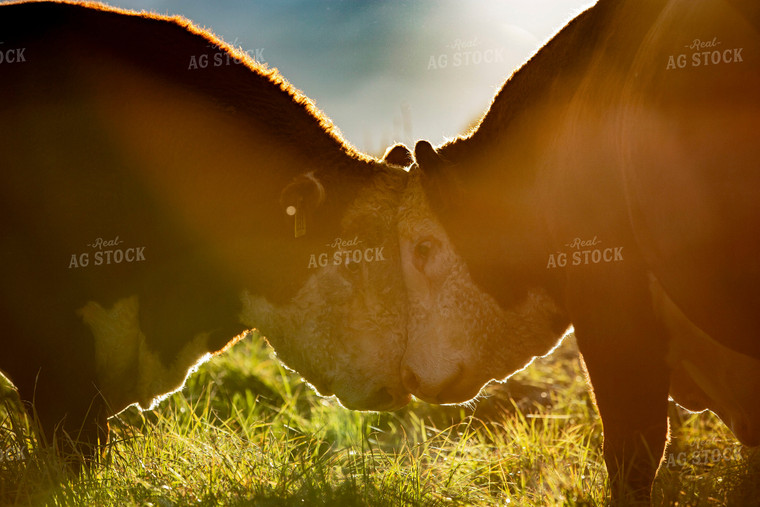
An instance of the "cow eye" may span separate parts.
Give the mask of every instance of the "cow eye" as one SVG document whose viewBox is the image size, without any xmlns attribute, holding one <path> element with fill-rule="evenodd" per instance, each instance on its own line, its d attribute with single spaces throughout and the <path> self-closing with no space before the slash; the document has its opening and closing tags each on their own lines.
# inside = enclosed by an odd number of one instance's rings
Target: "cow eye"
<svg viewBox="0 0 760 507">
<path fill-rule="evenodd" d="M 424 240 L 426 241 L 421 241 L 415 245 L 414 250 L 414 255 L 421 259 L 427 259 L 430 255 L 430 251 L 433 247 L 429 240 Z"/>
<path fill-rule="evenodd" d="M 416 244 L 414 251 L 416 257 L 421 260 L 425 260 L 429 257 L 432 250 L 432 241 L 428 240 L 424 240 Z"/>
<path fill-rule="evenodd" d="M 429 238 L 420 241 L 414 246 L 413 253 L 413 264 L 417 270 L 424 274 L 427 265 L 430 259 L 434 254 L 434 249 L 436 246 L 437 241 Z"/>
</svg>

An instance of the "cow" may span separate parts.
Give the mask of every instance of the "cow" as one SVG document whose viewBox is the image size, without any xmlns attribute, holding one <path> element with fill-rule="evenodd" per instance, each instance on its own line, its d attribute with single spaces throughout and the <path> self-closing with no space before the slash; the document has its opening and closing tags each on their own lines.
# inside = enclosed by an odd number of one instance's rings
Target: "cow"
<svg viewBox="0 0 760 507">
<path fill-rule="evenodd" d="M 402 282 L 395 216 L 407 173 L 357 152 L 313 103 L 279 75 L 185 19 L 125 11 L 96 4 L 48 1 L 0 5 L 0 208 L 0 251 L 2 351 L 0 369 L 9 378 L 44 436 L 75 464 L 95 459 L 108 434 L 107 418 L 133 404 L 146 409 L 182 386 L 190 370 L 258 328 L 285 364 L 297 371 L 324 396 L 336 395 L 345 407 L 361 410 L 391 410 L 410 400 L 398 374 L 406 335 L 405 289 Z"/>
<path fill-rule="evenodd" d="M 402 373 L 405 386 L 420 399 L 451 404 L 472 398 L 489 379 L 503 379 L 553 348 L 560 337 L 573 328 L 604 429 L 603 450 L 614 499 L 647 499 L 668 438 L 668 396 L 696 410 L 713 409 L 746 445 L 760 444 L 760 424 L 754 387 L 760 385 L 760 311 L 760 138 L 760 5 L 746 0 L 601 0 L 574 19 L 507 80 L 474 130 L 435 149 L 426 141 L 419 141 L 399 224 L 403 268 L 410 299 L 409 332 Z"/>
</svg>

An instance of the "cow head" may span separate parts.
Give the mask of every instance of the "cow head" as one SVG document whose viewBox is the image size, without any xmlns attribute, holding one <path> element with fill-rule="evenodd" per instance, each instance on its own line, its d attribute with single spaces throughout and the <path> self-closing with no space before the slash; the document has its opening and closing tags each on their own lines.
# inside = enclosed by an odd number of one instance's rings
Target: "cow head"
<svg viewBox="0 0 760 507">
<path fill-rule="evenodd" d="M 460 403 L 475 397 L 483 386 L 493 379 L 502 379 L 529 364 L 535 356 L 546 354 L 556 343 L 568 324 L 546 291 L 539 287 L 529 287 L 520 299 L 507 307 L 481 288 L 471 275 L 470 269 L 451 241 L 447 231 L 432 209 L 429 196 L 451 207 L 446 213 L 456 213 L 461 196 L 447 164 L 436 154 L 427 142 L 419 142 L 415 154 L 418 166 L 413 167 L 401 205 L 399 228 L 402 267 L 409 298 L 409 324 L 408 341 L 402 367 L 403 384 L 415 395 L 427 401 L 442 403 Z"/>
<path fill-rule="evenodd" d="M 320 173 L 307 174 L 298 178 L 283 190 L 280 201 L 282 216 L 291 216 L 294 230 L 292 241 L 298 252 L 298 269 L 304 269 L 306 282 L 288 300 L 273 302 L 261 296 L 245 294 L 242 320 L 245 324 L 259 329 L 285 364 L 299 373 L 323 396 L 335 395 L 346 408 L 361 410 L 389 410 L 398 408 L 409 402 L 410 396 L 403 386 L 398 372 L 406 341 L 406 296 L 400 273 L 400 258 L 395 226 L 398 203 L 406 175 L 404 171 L 377 163 L 367 185 L 356 186 Z M 331 206 L 345 198 L 346 205 Z"/>
</svg>

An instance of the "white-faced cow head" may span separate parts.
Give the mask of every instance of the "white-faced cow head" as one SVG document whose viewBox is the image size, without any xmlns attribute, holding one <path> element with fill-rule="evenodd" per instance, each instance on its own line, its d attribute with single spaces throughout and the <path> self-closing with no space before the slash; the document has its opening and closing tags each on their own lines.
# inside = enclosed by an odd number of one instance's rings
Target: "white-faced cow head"
<svg viewBox="0 0 760 507">
<path fill-rule="evenodd" d="M 284 190 L 281 197 L 282 213 L 292 216 L 294 231 L 294 247 L 300 250 L 299 265 L 308 273 L 306 282 L 289 301 L 274 304 L 263 297 L 246 294 L 241 319 L 245 324 L 259 329 L 275 349 L 278 356 L 284 363 L 298 372 L 323 396 L 335 395 L 346 408 L 362 410 L 387 410 L 399 408 L 409 401 L 410 396 L 403 386 L 398 372 L 406 341 L 406 297 L 400 270 L 399 246 L 395 228 L 398 203 L 406 173 L 398 169 L 377 169 L 371 184 L 362 187 L 350 200 L 345 212 L 332 229 L 321 226 L 320 222 L 329 219 L 330 211 L 325 209 L 338 183 L 321 180 L 319 173 L 301 176 Z"/>
<path fill-rule="evenodd" d="M 534 357 L 548 353 L 557 342 L 567 324 L 559 309 L 542 288 L 530 288 L 515 305 L 505 308 L 475 283 L 465 262 L 453 246 L 445 229 L 432 210 L 423 185 L 423 178 L 432 178 L 443 163 L 427 143 L 419 143 L 415 155 L 419 165 L 412 168 L 399 216 L 399 238 L 401 250 L 401 262 L 409 299 L 409 334 L 402 367 L 403 384 L 416 396 L 427 401 L 439 403 L 460 403 L 474 398 L 485 384 L 494 379 L 503 379 L 529 364 Z M 452 183 L 438 181 L 439 189 L 449 198 L 456 200 L 454 188 L 442 189 L 439 185 Z"/>
</svg>

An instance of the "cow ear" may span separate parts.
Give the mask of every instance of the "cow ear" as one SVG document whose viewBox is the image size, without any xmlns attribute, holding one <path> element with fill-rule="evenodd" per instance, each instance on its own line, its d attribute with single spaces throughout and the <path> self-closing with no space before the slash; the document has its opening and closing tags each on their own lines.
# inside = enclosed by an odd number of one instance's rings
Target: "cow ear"
<svg viewBox="0 0 760 507">
<path fill-rule="evenodd" d="M 424 172 L 437 172 L 443 164 L 443 160 L 428 141 L 424 140 L 421 140 L 416 143 L 414 156 L 417 164 Z"/>
<path fill-rule="evenodd" d="M 383 157 L 383 161 L 390 164 L 402 167 L 406 167 L 412 164 L 414 161 L 411 151 L 403 144 L 399 143 L 389 148 L 388 149 Z"/>
<path fill-rule="evenodd" d="M 414 157 L 421 176 L 421 181 L 427 196 L 434 208 L 442 212 L 449 211 L 457 207 L 459 199 L 459 186 L 453 168 L 432 146 L 428 141 L 423 140 L 416 142 Z"/>
<path fill-rule="evenodd" d="M 299 176 L 284 189 L 281 193 L 280 200 L 280 204 L 285 214 L 294 217 L 295 238 L 306 235 L 308 218 L 325 200 L 326 195 L 324 186 L 313 172 L 309 172 Z"/>
</svg>

